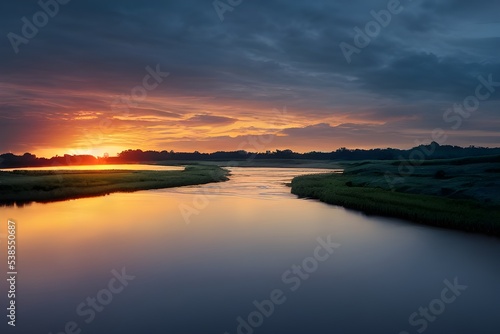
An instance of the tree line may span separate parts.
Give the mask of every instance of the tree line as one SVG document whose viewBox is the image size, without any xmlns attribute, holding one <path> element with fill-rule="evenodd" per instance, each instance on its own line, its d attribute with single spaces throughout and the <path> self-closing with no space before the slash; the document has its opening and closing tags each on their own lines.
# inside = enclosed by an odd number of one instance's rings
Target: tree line
<svg viewBox="0 0 500 334">
<path fill-rule="evenodd" d="M 500 155 L 500 148 L 490 148 L 470 146 L 464 147 L 445 145 L 440 145 L 435 142 L 425 145 L 421 145 L 408 150 L 391 148 L 380 149 L 356 149 L 340 148 L 331 152 L 321 152 L 313 151 L 305 153 L 295 152 L 289 149 L 261 152 L 248 152 L 243 150 L 235 151 L 219 151 L 211 153 L 189 152 L 160 151 L 133 149 L 126 150 L 113 157 L 96 157 L 92 155 L 65 155 L 48 158 L 38 157 L 30 153 L 19 155 L 8 153 L 0 154 L 0 168 L 35 167 L 108 164 L 138 163 L 180 161 L 231 161 L 254 160 L 330 160 L 347 161 L 370 160 L 392 160 L 409 159 L 411 153 L 417 150 L 432 152 L 427 158 L 428 160 L 437 159 L 449 159 L 467 157 L 494 155 Z"/>
</svg>

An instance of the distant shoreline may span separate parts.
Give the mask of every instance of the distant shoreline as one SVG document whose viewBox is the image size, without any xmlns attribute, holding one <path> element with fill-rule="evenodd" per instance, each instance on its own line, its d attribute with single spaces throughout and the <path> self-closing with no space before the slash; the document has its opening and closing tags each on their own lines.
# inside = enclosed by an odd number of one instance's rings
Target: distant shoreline
<svg viewBox="0 0 500 334">
<path fill-rule="evenodd" d="M 332 161 L 310 160 L 300 160 L 291 159 L 287 160 L 274 160 L 230 161 L 223 160 L 219 161 L 177 161 L 154 163 L 154 165 L 165 166 L 192 165 L 203 165 L 218 166 L 224 168 L 236 167 L 249 168 L 301 168 L 324 169 L 342 169 L 343 162 Z"/>
<path fill-rule="evenodd" d="M 324 164 L 328 165 L 336 163 L 372 160 L 382 161 L 399 160 L 412 160 L 415 155 L 424 153 L 427 160 L 442 159 L 456 159 L 466 157 L 471 157 L 500 155 L 500 147 L 463 147 L 447 145 L 441 145 L 434 141 L 426 145 L 421 145 L 408 149 L 387 148 L 357 149 L 340 148 L 330 152 L 315 151 L 300 153 L 289 149 L 261 152 L 250 152 L 245 150 L 231 151 L 218 151 L 210 153 L 190 152 L 159 151 L 149 150 L 145 151 L 138 149 L 133 150 L 129 149 L 112 156 L 74 155 L 65 154 L 61 156 L 56 155 L 50 158 L 38 157 L 30 152 L 19 155 L 8 153 L 0 154 L 0 168 L 41 167 L 111 164 L 175 164 L 179 162 L 189 165 L 199 162 L 211 164 L 216 163 L 230 162 L 242 167 L 251 165 L 264 167 L 278 164 L 291 165 Z"/>
<path fill-rule="evenodd" d="M 148 161 L 132 163 L 107 164 L 67 165 L 45 166 L 31 166 L 9 167 L 0 168 L 0 171 L 6 171 L 32 169 L 63 170 L 66 166 L 69 170 L 75 167 L 82 167 L 78 169 L 85 170 L 86 166 L 90 170 L 94 170 L 94 167 L 103 166 L 131 166 L 138 165 L 161 166 L 179 167 L 184 166 L 218 166 L 223 168 L 238 167 L 287 168 L 305 168 L 328 169 L 342 169 L 344 162 L 335 161 L 287 159 L 285 160 L 239 160 L 233 161 L 225 160 L 203 161 L 178 160 L 172 161 L 163 161 L 159 162 L 155 161 Z"/>
</svg>

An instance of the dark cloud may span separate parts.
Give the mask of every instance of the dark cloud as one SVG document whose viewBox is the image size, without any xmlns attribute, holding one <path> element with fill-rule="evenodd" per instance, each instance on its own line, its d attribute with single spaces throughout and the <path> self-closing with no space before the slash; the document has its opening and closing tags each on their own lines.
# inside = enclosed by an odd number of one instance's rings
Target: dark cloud
<svg viewBox="0 0 500 334">
<path fill-rule="evenodd" d="M 348 65 L 339 47 L 340 42 L 353 43 L 355 25 L 362 28 L 373 18 L 369 12 L 387 9 L 387 0 L 366 1 L 328 0 L 293 1 L 277 0 L 246 0 L 231 12 L 226 12 L 224 22 L 220 21 L 211 1 L 201 0 L 175 1 L 171 0 L 125 1 L 73 0 L 59 8 L 59 13 L 26 45 L 20 45 L 20 54 L 15 54 L 7 36 L 11 31 L 20 35 L 23 15 L 30 19 L 40 8 L 36 0 L 4 2 L 0 3 L 0 89 L 0 113 L 3 118 L 15 120 L 20 138 L 33 125 L 26 115 L 42 115 L 38 128 L 53 130 L 47 119 L 70 118 L 85 109 L 100 112 L 110 117 L 116 116 L 111 109 L 116 96 L 129 95 L 134 87 L 141 85 L 147 66 L 159 66 L 172 74 L 156 89 L 148 93 L 147 100 L 116 121 L 143 126 L 149 123 L 176 124 L 183 118 L 186 126 L 226 126 L 244 118 L 265 122 L 272 108 L 289 107 L 289 116 L 302 123 L 301 128 L 333 136 L 342 129 L 343 136 L 350 136 L 348 129 L 315 126 L 311 130 L 311 124 L 329 124 L 334 117 L 350 122 L 371 123 L 368 133 L 396 121 L 399 127 L 390 130 L 401 136 L 417 127 L 422 133 L 443 126 L 441 115 L 447 107 L 473 93 L 478 83 L 477 77 L 491 74 L 500 82 L 499 42 L 500 26 L 498 18 L 500 3 L 487 0 L 470 1 L 464 0 L 402 0 L 403 12 L 393 16 L 391 21 Z M 498 114 L 490 111 L 498 108 L 499 94 L 494 94 L 483 116 L 469 120 L 477 132 L 498 120 Z M 203 112 L 207 104 L 222 111 Z M 298 136 L 300 130 L 288 130 L 288 135 Z M 490 137 L 490 145 L 497 145 L 497 136 Z M 366 145 L 373 144 L 366 137 Z M 8 147 L 0 145 L 0 151 Z"/>
</svg>

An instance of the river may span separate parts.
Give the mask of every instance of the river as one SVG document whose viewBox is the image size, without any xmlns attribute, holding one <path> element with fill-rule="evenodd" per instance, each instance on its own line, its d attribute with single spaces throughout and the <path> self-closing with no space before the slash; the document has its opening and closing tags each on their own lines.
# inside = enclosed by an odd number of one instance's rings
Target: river
<svg viewBox="0 0 500 334">
<path fill-rule="evenodd" d="M 294 176 L 325 171 L 299 168 L 231 168 L 231 181 L 222 183 L 128 193 L 42 204 L 0 208 L 2 223 L 1 248 L 5 249 L 7 218 L 17 223 L 17 238 L 16 333 L 95 333 L 250 334 L 417 333 L 498 334 L 500 327 L 500 243 L 498 239 L 417 225 L 394 219 L 367 216 L 357 212 L 307 199 L 298 199 L 285 184 Z M 2 309 L 6 314 L 6 281 L 2 280 Z M 7 261 L 2 250 L 2 262 Z"/>
</svg>

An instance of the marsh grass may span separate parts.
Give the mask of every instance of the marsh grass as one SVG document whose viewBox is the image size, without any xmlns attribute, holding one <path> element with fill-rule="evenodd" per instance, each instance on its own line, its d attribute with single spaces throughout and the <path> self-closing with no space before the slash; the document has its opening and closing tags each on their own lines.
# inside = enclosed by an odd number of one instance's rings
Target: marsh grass
<svg viewBox="0 0 500 334">
<path fill-rule="evenodd" d="M 385 171 L 390 170 L 391 163 L 369 162 L 351 164 L 343 174 L 321 174 L 296 177 L 292 182 L 292 193 L 302 197 L 318 199 L 324 202 L 337 205 L 371 214 L 406 219 L 414 222 L 436 226 L 490 234 L 500 235 L 500 184 L 498 175 L 485 171 L 497 164 L 475 161 L 470 165 L 440 164 L 424 165 L 415 169 L 415 173 L 404 178 L 404 182 L 397 183 L 392 189 L 385 178 Z"/>
<path fill-rule="evenodd" d="M 66 170 L 50 171 L 33 171 L 19 170 L 11 172 L 0 171 L 0 204 L 7 205 L 34 202 L 46 202 L 86 197 L 106 195 L 115 192 L 129 192 L 141 190 L 166 188 L 219 182 L 227 180 L 228 171 L 216 166 L 203 166 L 189 166 L 181 171 L 133 171 L 127 170 L 75 171 Z"/>
</svg>

